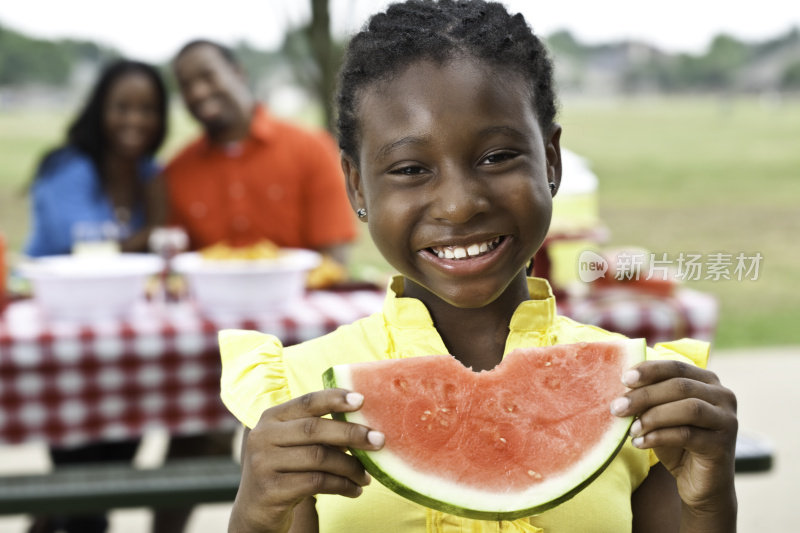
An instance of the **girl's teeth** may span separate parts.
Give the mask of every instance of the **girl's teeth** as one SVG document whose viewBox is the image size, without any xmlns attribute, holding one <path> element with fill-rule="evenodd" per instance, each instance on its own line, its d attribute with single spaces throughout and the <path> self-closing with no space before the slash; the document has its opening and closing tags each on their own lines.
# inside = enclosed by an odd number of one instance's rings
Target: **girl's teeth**
<svg viewBox="0 0 800 533">
<path fill-rule="evenodd" d="M 473 244 L 467 247 L 455 246 L 451 246 L 443 247 L 433 250 L 439 258 L 446 259 L 462 259 L 466 257 L 474 257 L 492 250 L 500 241 L 499 237 L 490 242 L 486 242 Z"/>
</svg>

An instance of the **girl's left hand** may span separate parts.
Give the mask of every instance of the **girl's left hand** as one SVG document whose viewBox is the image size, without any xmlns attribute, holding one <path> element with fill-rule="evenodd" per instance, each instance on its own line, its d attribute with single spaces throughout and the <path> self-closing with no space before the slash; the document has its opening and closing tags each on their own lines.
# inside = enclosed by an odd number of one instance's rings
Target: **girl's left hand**
<svg viewBox="0 0 800 533">
<path fill-rule="evenodd" d="M 612 402 L 612 413 L 619 416 L 637 416 L 631 429 L 633 445 L 639 448 L 652 448 L 665 468 L 675 477 L 679 494 L 683 504 L 694 510 L 707 510 L 726 507 L 733 490 L 736 436 L 738 427 L 736 415 L 736 399 L 734 393 L 723 386 L 713 372 L 686 363 L 675 361 L 646 361 L 625 372 L 623 382 L 632 389 Z"/>
</svg>

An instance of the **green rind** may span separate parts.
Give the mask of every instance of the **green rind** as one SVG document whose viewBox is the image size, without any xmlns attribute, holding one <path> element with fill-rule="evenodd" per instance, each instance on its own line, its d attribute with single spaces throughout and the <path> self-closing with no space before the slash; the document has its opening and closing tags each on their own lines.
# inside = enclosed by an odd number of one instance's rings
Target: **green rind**
<svg viewBox="0 0 800 533">
<path fill-rule="evenodd" d="M 511 511 L 488 511 L 471 509 L 451 504 L 418 492 L 388 475 L 372 458 L 372 452 L 354 448 L 350 448 L 350 452 L 357 457 L 369 474 L 390 490 L 406 498 L 419 504 L 445 513 L 473 519 L 497 521 L 502 520 L 512 520 L 540 514 L 571 499 L 597 478 L 612 462 L 624 445 L 634 418 L 628 416 L 628 422 L 625 426 L 625 431 L 617 447 L 608 457 L 606 461 L 584 480 L 569 491 L 549 501 L 523 509 Z M 338 388 L 334 367 L 326 370 L 322 375 L 324 388 Z M 346 413 L 331 413 L 334 419 L 342 421 L 349 421 Z M 641 360 L 646 360 L 644 354 Z"/>
</svg>

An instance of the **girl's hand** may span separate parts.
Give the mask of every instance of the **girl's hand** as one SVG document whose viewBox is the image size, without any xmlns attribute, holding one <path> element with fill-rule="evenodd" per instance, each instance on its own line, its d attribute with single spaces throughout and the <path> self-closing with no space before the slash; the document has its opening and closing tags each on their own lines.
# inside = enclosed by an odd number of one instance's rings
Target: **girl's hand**
<svg viewBox="0 0 800 533">
<path fill-rule="evenodd" d="M 737 426 L 735 394 L 721 385 L 715 373 L 689 364 L 675 361 L 647 361 L 624 373 L 623 382 L 633 390 L 612 402 L 612 413 L 619 416 L 638 416 L 631 429 L 632 443 L 639 448 L 652 448 L 663 465 L 676 478 L 678 491 L 684 507 L 691 514 L 708 516 L 719 513 L 735 513 L 734 469 Z"/>
<path fill-rule="evenodd" d="M 383 434 L 360 425 L 323 418 L 327 413 L 356 411 L 363 403 L 363 395 L 339 389 L 329 389 L 308 394 L 266 410 L 255 427 L 246 436 L 242 456 L 242 478 L 231 515 L 230 531 L 287 531 L 291 525 L 294 508 L 300 502 L 319 493 L 339 494 L 351 498 L 361 494 L 363 486 L 371 481 L 358 460 L 345 452 L 346 447 L 375 450 L 383 446 Z"/>
</svg>

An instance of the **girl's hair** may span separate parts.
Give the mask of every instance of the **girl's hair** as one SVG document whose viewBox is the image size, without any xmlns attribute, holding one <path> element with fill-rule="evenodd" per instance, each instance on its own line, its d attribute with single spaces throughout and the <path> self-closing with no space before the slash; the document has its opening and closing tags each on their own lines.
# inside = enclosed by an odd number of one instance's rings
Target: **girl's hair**
<svg viewBox="0 0 800 533">
<path fill-rule="evenodd" d="M 424 59 L 442 63 L 464 54 L 485 61 L 490 65 L 504 68 L 522 76 L 529 86 L 537 118 L 542 128 L 549 129 L 556 115 L 556 101 L 553 78 L 553 68 L 544 44 L 535 36 L 521 14 L 510 15 L 502 4 L 480 0 L 410 0 L 389 6 L 386 12 L 372 16 L 361 31 L 350 41 L 340 73 L 337 101 L 338 113 L 337 126 L 340 149 L 357 162 L 358 126 L 356 110 L 361 93 L 371 82 L 388 80 L 413 62 Z"/>
<path fill-rule="evenodd" d="M 105 104 L 112 86 L 123 76 L 133 73 L 140 73 L 149 78 L 157 93 L 158 98 L 157 111 L 161 119 L 159 127 L 146 152 L 149 155 L 154 155 L 162 145 L 167 133 L 167 91 L 163 80 L 156 68 L 148 64 L 130 60 L 120 59 L 112 62 L 103 69 L 84 106 L 68 128 L 65 146 L 50 151 L 42 159 L 38 166 L 37 178 L 65 147 L 77 148 L 91 159 L 105 187 L 105 178 L 102 171 L 102 161 L 108 147 L 104 124 L 104 112 Z"/>
</svg>

